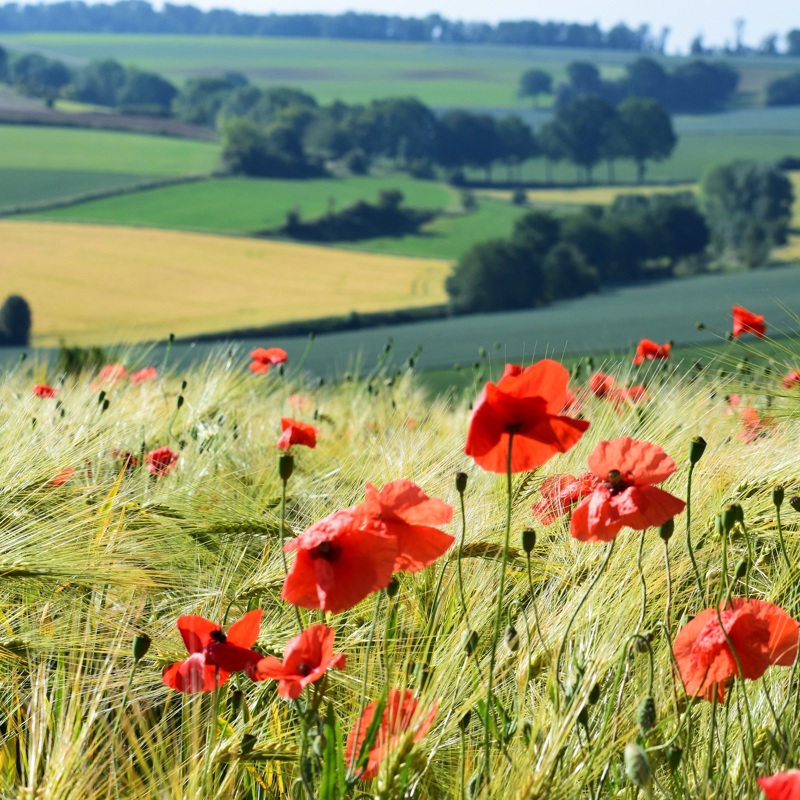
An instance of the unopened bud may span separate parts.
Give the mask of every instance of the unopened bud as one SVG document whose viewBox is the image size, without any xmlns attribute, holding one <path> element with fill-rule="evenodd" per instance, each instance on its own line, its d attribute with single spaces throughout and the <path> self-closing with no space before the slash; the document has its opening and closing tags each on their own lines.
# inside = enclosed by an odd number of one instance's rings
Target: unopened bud
<svg viewBox="0 0 800 800">
<path fill-rule="evenodd" d="M 650 767 L 644 750 L 638 745 L 632 742 L 626 745 L 624 752 L 624 762 L 626 775 L 631 784 L 641 788 L 646 788 L 650 786 L 652 777 Z"/>
<path fill-rule="evenodd" d="M 674 518 L 671 518 L 661 525 L 659 531 L 659 536 L 664 542 L 668 542 L 674 534 L 675 525 Z"/>
<path fill-rule="evenodd" d="M 464 731 L 468 727 L 471 719 L 471 710 L 467 708 L 467 711 L 463 714 L 458 723 L 460 728 Z"/>
<path fill-rule="evenodd" d="M 785 493 L 783 486 L 778 486 L 773 489 L 772 496 L 772 501 L 776 508 L 780 508 L 784 501 Z"/>
<path fill-rule="evenodd" d="M 478 644 L 478 634 L 474 631 L 468 632 L 466 630 L 462 636 L 462 646 L 468 656 L 473 654 Z"/>
<path fill-rule="evenodd" d="M 386 593 L 389 598 L 393 598 L 399 593 L 400 587 L 400 582 L 396 576 L 393 576 L 386 587 Z"/>
<path fill-rule="evenodd" d="M 456 472 L 455 481 L 456 489 L 459 494 L 463 494 L 466 488 L 467 484 L 468 477 L 466 473 L 462 471 Z"/>
<path fill-rule="evenodd" d="M 521 533 L 522 545 L 524 552 L 529 555 L 535 547 L 536 541 L 536 532 L 532 529 L 526 529 Z"/>
<path fill-rule="evenodd" d="M 596 683 L 591 690 L 588 697 L 588 702 L 592 705 L 596 705 L 600 698 L 601 694 L 600 684 Z"/>
<path fill-rule="evenodd" d="M 243 735 L 240 744 L 240 754 L 247 755 L 252 752 L 257 742 L 257 737 L 253 734 L 248 733 Z"/>
<path fill-rule="evenodd" d="M 701 437 L 697 436 L 691 440 L 689 448 L 689 461 L 692 466 L 699 462 L 703 455 L 707 446 L 707 442 Z"/>
<path fill-rule="evenodd" d="M 243 704 L 244 697 L 244 693 L 240 690 L 234 690 L 230 695 L 232 711 L 233 716 L 237 716 L 239 713 Z"/>
<path fill-rule="evenodd" d="M 184 404 L 185 400 L 184 396 L 180 393 L 177 398 L 176 405 L 176 409 L 180 409 Z"/>
<path fill-rule="evenodd" d="M 676 770 L 680 764 L 682 756 L 682 749 L 670 744 L 667 750 L 667 764 L 672 771 Z"/>
<path fill-rule="evenodd" d="M 741 579 L 745 577 L 747 573 L 748 565 L 748 559 L 740 559 L 736 565 L 735 574 L 735 579 Z"/>
<path fill-rule="evenodd" d="M 800 513 L 800 496 L 795 496 L 789 499 L 789 503 L 793 510 Z"/>
<path fill-rule="evenodd" d="M 637 710 L 637 720 L 640 730 L 643 735 L 652 729 L 656 721 L 656 708 L 653 696 L 647 696 L 640 703 Z"/>
<path fill-rule="evenodd" d="M 722 517 L 722 525 L 724 533 L 730 533 L 733 529 L 738 519 L 738 513 L 734 505 L 728 505 L 722 512 L 721 519 Z"/>
<path fill-rule="evenodd" d="M 279 458 L 279 474 L 282 481 L 288 482 L 294 470 L 294 457 L 290 454 L 282 454 Z"/>
<path fill-rule="evenodd" d="M 147 653 L 151 645 L 151 638 L 146 634 L 139 634 L 134 637 L 132 645 L 132 651 L 135 663 L 136 662 L 140 661 Z"/>
<path fill-rule="evenodd" d="M 517 630 L 511 625 L 509 625 L 506 630 L 505 635 L 505 642 L 508 648 L 513 652 L 517 651 L 519 647 L 519 636 Z"/>
</svg>

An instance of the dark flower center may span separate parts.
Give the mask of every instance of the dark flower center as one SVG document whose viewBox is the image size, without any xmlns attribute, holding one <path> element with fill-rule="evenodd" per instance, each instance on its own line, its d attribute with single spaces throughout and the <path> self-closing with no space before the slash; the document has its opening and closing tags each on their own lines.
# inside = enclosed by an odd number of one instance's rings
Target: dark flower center
<svg viewBox="0 0 800 800">
<path fill-rule="evenodd" d="M 631 484 L 623 480 L 619 470 L 609 470 L 605 484 L 609 489 L 612 496 L 616 495 L 628 488 Z"/>
<path fill-rule="evenodd" d="M 338 560 L 342 551 L 342 547 L 326 541 L 316 547 L 309 550 L 309 554 L 312 559 L 321 558 L 331 563 L 332 563 Z"/>
<path fill-rule="evenodd" d="M 226 636 L 220 629 L 210 631 L 210 637 L 214 642 L 219 643 L 224 643 L 227 641 Z"/>
<path fill-rule="evenodd" d="M 310 674 L 312 670 L 312 666 L 306 662 L 301 662 L 297 668 L 297 673 L 304 677 Z"/>
</svg>

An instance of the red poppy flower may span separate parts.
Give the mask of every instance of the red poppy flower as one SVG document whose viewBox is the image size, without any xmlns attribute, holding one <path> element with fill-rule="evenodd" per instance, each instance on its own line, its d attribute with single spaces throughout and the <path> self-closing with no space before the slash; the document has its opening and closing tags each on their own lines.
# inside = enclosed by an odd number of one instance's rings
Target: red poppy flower
<svg viewBox="0 0 800 800">
<path fill-rule="evenodd" d="M 756 679 L 762 676 L 769 665 L 791 666 L 796 659 L 798 647 L 798 623 L 785 611 L 774 604 L 756 599 L 732 598 L 729 608 L 720 608 L 721 627 L 716 609 L 705 609 L 678 632 L 673 645 L 673 651 L 687 694 L 698 695 L 711 701 L 716 691 L 719 701 L 724 700 L 724 683 L 740 673 L 728 640 L 729 639 L 741 664 L 741 676 L 747 679 Z"/>
<path fill-rule="evenodd" d="M 288 358 L 286 351 L 278 347 L 266 348 L 259 347 L 250 353 L 250 356 L 253 360 L 249 366 L 250 370 L 258 374 L 266 374 L 272 365 L 287 362 Z"/>
<path fill-rule="evenodd" d="M 247 613 L 239 620 L 231 625 L 226 636 L 216 623 L 199 616 L 181 616 L 176 623 L 190 657 L 165 667 L 162 673 L 162 682 L 169 687 L 185 693 L 210 691 L 226 682 L 231 672 L 246 670 L 263 657 L 250 649 L 258 637 L 262 613 L 260 608 Z"/>
<path fill-rule="evenodd" d="M 513 433 L 511 472 L 515 473 L 534 469 L 547 461 L 555 454 L 565 452 L 575 444 L 589 426 L 589 422 L 560 415 L 566 404 L 569 373 L 563 365 L 551 360 L 543 360 L 524 369 L 516 365 L 507 365 L 503 376 L 497 384 L 487 383 L 474 408 L 466 440 L 465 450 L 483 470 L 499 473 L 506 473 L 509 442 Z"/>
<path fill-rule="evenodd" d="M 752 443 L 758 439 L 766 436 L 775 428 L 776 422 L 775 417 L 764 416 L 762 417 L 756 409 L 751 407 L 740 407 L 739 411 L 742 428 L 738 434 L 738 438 L 747 443 Z"/>
<path fill-rule="evenodd" d="M 92 390 L 95 391 L 105 386 L 111 386 L 115 385 L 128 377 L 128 373 L 125 367 L 120 364 L 115 364 L 111 365 L 107 365 L 101 368 L 96 379 L 91 386 Z"/>
<path fill-rule="evenodd" d="M 670 359 L 671 342 L 660 345 L 648 339 L 641 339 L 637 347 L 633 362 L 637 366 L 642 364 L 644 360 L 663 359 Z"/>
<path fill-rule="evenodd" d="M 570 532 L 573 537 L 583 541 L 612 541 L 623 526 L 641 530 L 662 524 L 682 511 L 685 506 L 684 501 L 654 486 L 664 480 L 676 470 L 675 462 L 657 445 L 623 436 L 611 441 L 601 441 L 587 460 L 590 470 L 598 479 L 598 485 L 575 509 L 571 519 Z"/>
<path fill-rule="evenodd" d="M 55 388 L 45 384 L 38 384 L 33 387 L 33 394 L 38 397 L 47 399 L 56 397 L 58 390 Z"/>
<path fill-rule="evenodd" d="M 165 475 L 173 470 L 179 457 L 178 453 L 165 446 L 147 453 L 145 459 L 146 469 L 153 474 L 160 477 Z"/>
<path fill-rule="evenodd" d="M 591 473 L 587 472 L 576 478 L 568 473 L 547 477 L 539 488 L 543 499 L 532 507 L 532 512 L 544 526 L 550 525 L 557 519 L 565 515 L 572 509 L 573 505 L 588 495 L 600 484 L 600 480 Z"/>
<path fill-rule="evenodd" d="M 371 780 L 377 776 L 380 764 L 387 755 L 399 745 L 405 736 L 410 735 L 414 743 L 421 741 L 430 729 L 438 709 L 438 703 L 434 703 L 427 714 L 422 715 L 417 701 L 412 691 L 390 689 L 375 742 L 370 750 L 366 768 L 361 776 L 361 780 Z M 353 765 L 360 754 L 367 733 L 378 705 L 377 700 L 366 706 L 360 718 L 348 735 L 345 751 L 347 765 Z"/>
<path fill-rule="evenodd" d="M 615 379 L 611 376 L 601 372 L 595 372 L 590 376 L 589 383 L 589 389 L 592 394 L 599 398 L 603 398 L 607 395 L 614 389 L 616 384 Z"/>
<path fill-rule="evenodd" d="M 796 769 L 766 777 L 757 778 L 757 783 L 764 794 L 767 800 L 800 800 L 800 770 Z"/>
<path fill-rule="evenodd" d="M 397 539 L 397 554 L 392 571 L 418 572 L 442 555 L 453 543 L 455 538 L 433 526 L 448 524 L 453 518 L 453 507 L 440 500 L 427 496 L 419 486 L 408 480 L 396 480 L 387 484 L 379 491 L 369 483 L 365 487 L 366 498 L 362 506 L 370 519 L 384 526 L 387 534 Z"/>
<path fill-rule="evenodd" d="M 72 467 L 68 467 L 61 470 L 49 483 L 49 485 L 57 487 L 63 485 L 73 478 L 75 473 L 74 469 Z"/>
<path fill-rule="evenodd" d="M 795 370 L 788 373 L 781 382 L 782 387 L 787 389 L 791 389 L 800 386 L 800 370 Z"/>
<path fill-rule="evenodd" d="M 158 374 L 157 369 L 153 367 L 148 367 L 138 370 L 130 375 L 130 382 L 135 385 L 143 383 L 157 378 Z"/>
<path fill-rule="evenodd" d="M 765 316 L 755 314 L 740 306 L 732 306 L 733 322 L 732 336 L 736 339 L 744 333 L 752 333 L 759 338 L 764 338 L 766 331 Z"/>
<path fill-rule="evenodd" d="M 345 667 L 345 655 L 333 653 L 334 630 L 326 625 L 316 624 L 309 627 L 289 641 L 283 653 L 283 662 L 274 657 L 261 658 L 249 671 L 250 676 L 257 681 L 268 679 L 278 680 L 278 695 L 288 699 L 297 699 L 307 684 L 318 681 L 329 668 L 341 669 Z"/>
<path fill-rule="evenodd" d="M 281 423 L 283 432 L 277 441 L 277 447 L 281 449 L 288 450 L 291 445 L 299 444 L 312 448 L 316 447 L 316 435 L 320 432 L 317 428 L 309 424 L 290 418 L 282 418 Z"/>
<path fill-rule="evenodd" d="M 363 510 L 357 506 L 350 509 L 338 511 L 314 524 L 284 547 L 285 552 L 297 551 L 297 556 L 286 578 L 281 597 L 292 604 L 306 608 L 336 612 L 351 608 L 373 592 L 386 587 L 390 582 L 397 553 L 397 539 L 386 535 L 384 527 L 371 522 Z"/>
</svg>

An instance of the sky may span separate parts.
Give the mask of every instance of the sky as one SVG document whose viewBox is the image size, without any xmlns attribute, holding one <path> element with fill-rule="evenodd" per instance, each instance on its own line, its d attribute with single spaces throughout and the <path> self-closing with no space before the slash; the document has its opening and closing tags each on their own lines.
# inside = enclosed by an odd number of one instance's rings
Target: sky
<svg viewBox="0 0 800 800">
<path fill-rule="evenodd" d="M 534 0 L 381 0 L 170 0 L 176 4 L 190 3 L 204 9 L 223 7 L 260 14 L 316 12 L 339 13 L 349 10 L 421 17 L 436 12 L 447 18 L 495 23 L 501 20 L 528 19 L 585 22 L 598 22 L 604 30 L 621 21 L 634 28 L 647 22 L 655 33 L 666 25 L 672 30 L 667 46 L 669 52 L 686 51 L 692 39 L 702 31 L 706 46 L 735 42 L 734 26 L 737 19 L 745 20 L 743 40 L 754 47 L 771 33 L 779 34 L 779 48 L 784 46 L 783 36 L 791 28 L 800 28 L 800 4 L 795 0 L 673 0 L 666 2 L 647 3 L 640 0 L 567 0 L 557 4 Z"/>
</svg>

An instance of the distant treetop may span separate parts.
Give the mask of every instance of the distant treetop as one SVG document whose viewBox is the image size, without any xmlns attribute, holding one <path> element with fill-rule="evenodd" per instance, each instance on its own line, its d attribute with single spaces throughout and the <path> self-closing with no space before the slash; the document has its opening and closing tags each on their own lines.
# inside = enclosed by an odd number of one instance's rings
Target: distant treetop
<svg viewBox="0 0 800 800">
<path fill-rule="evenodd" d="M 314 14 L 276 14 L 258 15 L 223 9 L 204 11 L 192 6 L 167 3 L 158 11 L 146 0 L 122 0 L 113 4 L 89 4 L 80 1 L 30 5 L 10 3 L 0 6 L 0 33 L 43 31 L 115 33 L 151 33 L 293 37 L 401 41 L 428 41 L 599 48 L 641 51 L 659 50 L 662 37 L 652 36 L 647 25 L 632 29 L 621 23 L 605 32 L 596 24 L 528 20 L 500 22 L 496 25 L 448 20 L 435 13 L 423 18 L 351 12 L 335 15 Z"/>
</svg>

